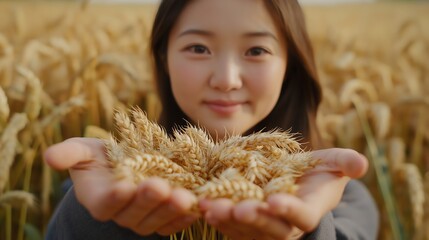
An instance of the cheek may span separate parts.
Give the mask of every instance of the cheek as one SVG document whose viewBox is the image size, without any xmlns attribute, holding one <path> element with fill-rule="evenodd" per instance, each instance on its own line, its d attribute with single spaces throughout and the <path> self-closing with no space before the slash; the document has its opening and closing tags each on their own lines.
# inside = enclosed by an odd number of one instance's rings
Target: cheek
<svg viewBox="0 0 429 240">
<path fill-rule="evenodd" d="M 284 65 L 280 63 L 274 64 L 266 64 L 261 66 L 257 68 L 253 68 L 249 76 L 251 77 L 251 86 L 248 87 L 252 89 L 252 95 L 265 98 L 267 102 L 268 101 L 272 102 L 272 101 L 276 102 L 280 93 L 285 73 L 285 69 Z"/>
<path fill-rule="evenodd" d="M 204 68 L 197 66 L 190 61 L 176 56 L 172 56 L 168 62 L 171 85 L 174 96 L 179 105 L 182 109 L 186 111 L 186 106 L 199 100 L 198 93 L 202 92 L 204 85 L 205 73 Z"/>
<path fill-rule="evenodd" d="M 173 87 L 177 87 L 179 88 L 184 86 L 192 86 L 193 78 L 195 78 L 195 72 L 189 64 L 185 61 L 180 61 L 180 59 L 171 59 L 171 61 L 169 61 L 169 70 L 171 81 L 171 83 Z"/>
</svg>

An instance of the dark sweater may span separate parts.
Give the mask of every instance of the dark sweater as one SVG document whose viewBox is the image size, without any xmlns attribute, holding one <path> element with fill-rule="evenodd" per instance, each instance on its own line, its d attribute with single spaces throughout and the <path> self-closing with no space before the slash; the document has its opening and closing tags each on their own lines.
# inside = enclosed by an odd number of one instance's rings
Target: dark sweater
<svg viewBox="0 0 429 240">
<path fill-rule="evenodd" d="M 361 182 L 351 180 L 345 190 L 340 204 L 331 212 L 324 216 L 316 230 L 304 236 L 303 239 L 333 240 L 334 239 L 376 239 L 379 225 L 379 217 L 377 208 L 372 198 Z M 130 240 L 169 240 L 169 237 L 162 237 L 156 234 L 149 236 L 143 237 L 136 234 L 130 230 L 120 227 L 112 221 L 102 222 L 93 219 L 85 208 L 77 201 L 72 187 L 67 193 L 52 217 L 48 230 L 46 240 L 119 240 L 123 239 Z"/>
</svg>

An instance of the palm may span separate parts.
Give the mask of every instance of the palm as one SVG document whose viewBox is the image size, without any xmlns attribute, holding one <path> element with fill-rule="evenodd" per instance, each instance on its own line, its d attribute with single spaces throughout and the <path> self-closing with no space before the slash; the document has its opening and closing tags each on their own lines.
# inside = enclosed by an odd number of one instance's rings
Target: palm
<svg viewBox="0 0 429 240">
<path fill-rule="evenodd" d="M 330 211 L 337 206 L 341 199 L 345 187 L 349 179 L 360 177 L 366 172 L 367 166 L 367 162 L 365 158 L 354 151 L 345 149 L 328 149 L 313 152 L 313 157 L 317 158 L 321 160 L 320 164 L 300 178 L 297 183 L 299 188 L 296 196 L 284 194 L 276 194 L 268 198 L 268 202 L 270 206 L 270 213 L 280 215 L 287 221 L 305 231 L 312 231 L 318 224 L 323 215 Z"/>
<path fill-rule="evenodd" d="M 204 200 L 200 205 L 205 214 L 206 220 L 222 232 L 231 237 L 239 239 L 245 238 L 268 239 L 289 239 L 293 236 L 300 236 L 301 233 L 297 228 L 307 232 L 311 231 L 316 228 L 323 216 L 335 207 L 339 202 L 349 177 L 354 178 L 360 177 L 366 172 L 367 164 L 366 159 L 354 151 L 345 149 L 328 149 L 313 152 L 313 157 L 321 160 L 320 164 L 300 178 L 298 182 L 299 189 L 296 196 L 285 194 L 275 194 L 268 197 L 267 202 L 268 204 L 253 200 L 248 200 L 235 204 L 230 199 Z"/>
<path fill-rule="evenodd" d="M 133 230 L 140 235 L 146 235 L 156 232 L 166 235 L 176 232 L 190 225 L 197 217 L 188 213 L 196 199 L 195 195 L 184 189 L 172 189 L 167 182 L 158 178 L 150 178 L 137 185 L 129 179 L 118 179 L 111 170 L 106 159 L 105 150 L 103 142 L 96 139 L 77 138 L 68 140 L 49 148 L 45 155 L 47 163 L 58 170 L 69 169 L 74 185 L 74 190 L 79 201 L 91 214 L 95 219 L 103 221 L 108 220 L 113 220 L 120 225 Z"/>
</svg>

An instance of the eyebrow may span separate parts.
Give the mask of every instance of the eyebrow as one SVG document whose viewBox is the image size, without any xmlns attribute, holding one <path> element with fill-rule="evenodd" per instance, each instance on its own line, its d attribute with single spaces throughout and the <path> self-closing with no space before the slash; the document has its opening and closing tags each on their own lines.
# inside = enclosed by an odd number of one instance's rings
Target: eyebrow
<svg viewBox="0 0 429 240">
<path fill-rule="evenodd" d="M 251 32 L 243 34 L 243 36 L 248 37 L 268 37 L 272 38 L 277 41 L 279 41 L 277 37 L 273 34 L 270 32 L 264 31 L 260 31 L 262 32 Z"/>
<path fill-rule="evenodd" d="M 185 35 L 193 35 L 191 34 L 197 35 L 210 36 L 208 37 L 213 36 L 214 36 L 214 33 L 208 31 L 196 29 L 191 29 L 187 30 L 179 34 L 177 38 L 179 38 Z"/>
<path fill-rule="evenodd" d="M 205 36 L 212 37 L 215 35 L 213 32 L 203 30 L 195 29 L 188 29 L 190 30 L 183 31 L 183 32 L 179 34 L 177 38 L 179 38 L 185 35 L 192 35 L 192 34 Z M 265 31 L 255 31 L 257 32 L 252 32 L 244 33 L 243 36 L 246 37 L 268 37 L 272 38 L 277 41 L 279 41 L 277 37 L 273 34 L 271 32 Z"/>
</svg>

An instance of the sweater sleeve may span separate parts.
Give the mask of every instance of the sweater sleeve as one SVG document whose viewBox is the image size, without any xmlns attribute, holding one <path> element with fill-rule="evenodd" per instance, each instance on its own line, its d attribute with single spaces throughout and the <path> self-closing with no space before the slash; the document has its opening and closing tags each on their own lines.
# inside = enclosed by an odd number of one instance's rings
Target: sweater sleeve
<svg viewBox="0 0 429 240">
<path fill-rule="evenodd" d="M 364 185 L 358 181 L 352 180 L 347 185 L 340 203 L 334 210 L 323 217 L 318 227 L 312 232 L 304 236 L 303 239 L 308 240 L 330 240 L 334 239 L 343 240 L 371 240 L 377 238 L 379 225 L 379 214 L 375 203 L 372 197 Z"/>
<path fill-rule="evenodd" d="M 89 213 L 77 200 L 73 187 L 71 187 L 66 194 L 51 219 L 47 230 L 46 240 L 94 240 L 98 239 L 109 240 L 125 239 L 130 240 L 158 240 L 169 239 L 169 237 L 165 238 L 161 237 L 158 235 L 152 235 L 144 237 L 137 235 L 132 231 L 121 227 L 112 221 L 102 222 L 93 219 Z"/>
</svg>

